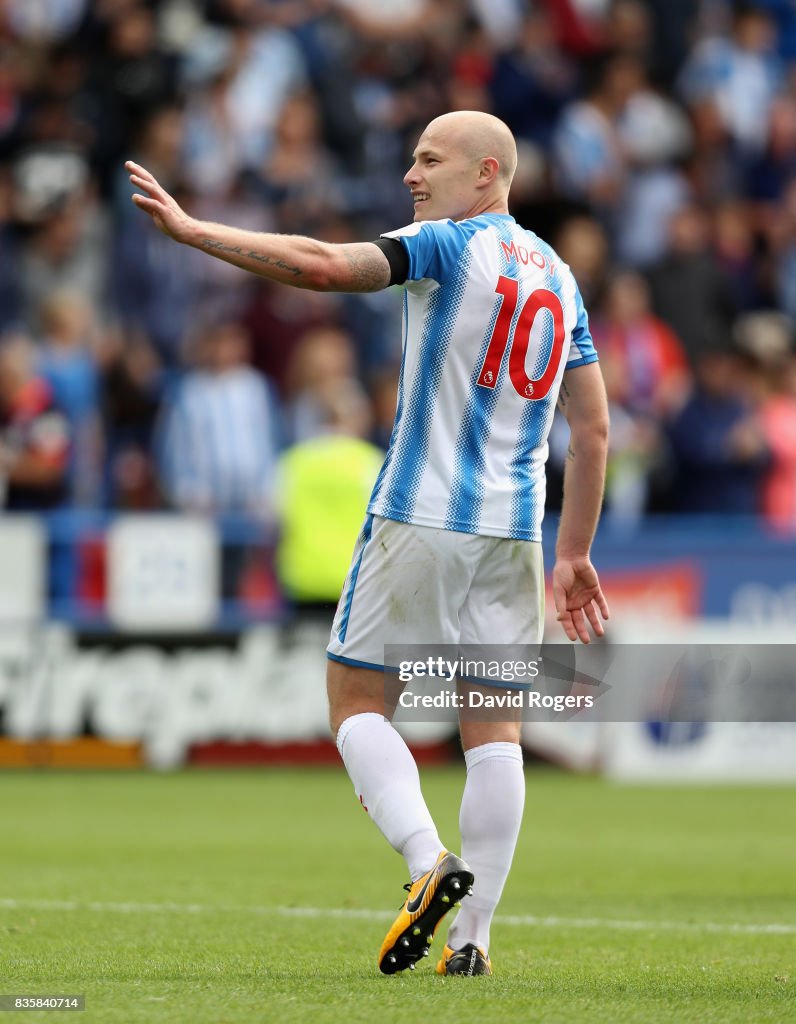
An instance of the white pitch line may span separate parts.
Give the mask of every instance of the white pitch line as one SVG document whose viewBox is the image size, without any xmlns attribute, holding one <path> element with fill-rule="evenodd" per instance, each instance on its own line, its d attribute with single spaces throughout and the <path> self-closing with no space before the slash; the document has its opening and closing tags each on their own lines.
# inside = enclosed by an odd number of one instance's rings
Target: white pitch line
<svg viewBox="0 0 796 1024">
<path fill-rule="evenodd" d="M 83 910 L 104 913 L 127 913 L 134 914 L 167 913 L 204 914 L 215 913 L 252 914 L 263 916 L 347 919 L 380 921 L 392 919 L 394 911 L 346 908 L 296 907 L 247 905 L 243 906 L 165 903 L 97 902 L 0 898 L 0 908 L 10 910 L 74 911 Z M 526 915 L 496 915 L 495 923 L 503 926 L 584 929 L 600 929 L 634 931 L 685 931 L 721 934 L 776 935 L 796 935 L 796 924 L 779 923 L 700 922 L 688 921 L 617 919 L 592 917 L 584 918 Z"/>
</svg>

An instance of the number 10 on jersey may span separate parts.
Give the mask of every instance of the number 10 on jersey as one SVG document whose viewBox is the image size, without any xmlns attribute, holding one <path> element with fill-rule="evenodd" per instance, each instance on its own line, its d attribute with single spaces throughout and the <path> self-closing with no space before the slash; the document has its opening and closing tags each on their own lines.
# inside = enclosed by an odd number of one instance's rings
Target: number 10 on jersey
<svg viewBox="0 0 796 1024">
<path fill-rule="evenodd" d="M 515 390 L 523 398 L 534 401 L 542 400 L 549 392 L 556 375 L 564 342 L 564 316 L 561 301 L 555 293 L 547 289 L 538 289 L 531 293 L 521 310 L 512 335 L 511 326 L 518 303 L 519 293 L 518 280 L 500 275 L 495 291 L 502 296 L 501 305 L 477 381 L 478 385 L 491 389 L 495 388 L 506 348 L 509 345 L 508 373 Z M 540 376 L 534 379 L 528 377 L 525 367 L 533 327 L 536 317 L 543 310 L 549 311 L 553 321 L 553 339 L 548 360 Z"/>
</svg>

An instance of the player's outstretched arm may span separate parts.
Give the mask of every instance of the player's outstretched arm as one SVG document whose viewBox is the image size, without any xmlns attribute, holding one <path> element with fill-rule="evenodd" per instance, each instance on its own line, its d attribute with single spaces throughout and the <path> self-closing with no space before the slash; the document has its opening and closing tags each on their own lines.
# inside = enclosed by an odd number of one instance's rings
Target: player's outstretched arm
<svg viewBox="0 0 796 1024">
<path fill-rule="evenodd" d="M 332 244 L 300 236 L 259 233 L 198 220 L 189 216 L 146 169 L 129 160 L 125 165 L 130 175 L 130 181 L 140 192 L 131 196 L 135 205 L 148 214 L 161 231 L 178 242 L 189 245 L 243 269 L 284 284 L 315 291 L 370 292 L 382 290 L 389 285 L 391 273 L 387 258 L 378 246 L 371 242 L 347 244 Z"/>
<path fill-rule="evenodd" d="M 557 617 L 569 639 L 589 643 L 589 623 L 596 636 L 604 635 L 603 621 L 609 618 L 609 608 L 600 586 L 597 573 L 590 561 L 590 549 L 599 518 L 603 496 L 608 445 L 608 405 L 599 364 L 591 363 L 565 372 L 558 403 L 569 423 L 571 435 L 564 477 L 564 494 L 552 581 Z"/>
</svg>

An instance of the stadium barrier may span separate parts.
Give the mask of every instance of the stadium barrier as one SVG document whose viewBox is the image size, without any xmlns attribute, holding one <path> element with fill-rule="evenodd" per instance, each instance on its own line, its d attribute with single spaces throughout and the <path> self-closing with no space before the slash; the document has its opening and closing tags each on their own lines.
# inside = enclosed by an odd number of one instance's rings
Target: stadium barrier
<svg viewBox="0 0 796 1024">
<path fill-rule="evenodd" d="M 0 578 L 0 765 L 118 766 L 261 762 L 272 760 L 337 760 L 327 732 L 324 686 L 326 623 L 295 618 L 272 571 L 276 537 L 252 521 L 236 518 L 216 522 L 173 515 L 134 516 L 61 512 L 44 517 L 9 515 L 0 518 L 0 558 L 6 570 Z M 679 641 L 710 624 L 710 643 L 733 642 L 741 625 L 751 639 L 775 636 L 790 644 L 796 615 L 796 538 L 773 535 L 750 521 L 673 519 L 648 522 L 631 533 L 601 532 L 594 551 L 613 610 L 609 640 L 633 643 L 667 635 Z M 575 722 L 526 725 L 524 740 L 533 751 L 578 770 L 604 770 L 618 778 L 721 778 L 739 770 L 738 747 L 769 752 L 796 745 L 786 723 L 759 723 L 757 730 L 735 731 L 732 743 L 718 722 L 696 731 L 651 729 L 647 722 L 612 728 Z M 412 746 L 428 759 L 440 759 L 453 750 L 450 725 L 417 721 L 405 727 Z M 789 776 L 793 766 L 784 755 L 768 760 L 764 777 Z M 742 778 L 755 777 L 754 759 L 747 758 Z M 552 523 L 545 558 L 552 565 Z"/>
</svg>

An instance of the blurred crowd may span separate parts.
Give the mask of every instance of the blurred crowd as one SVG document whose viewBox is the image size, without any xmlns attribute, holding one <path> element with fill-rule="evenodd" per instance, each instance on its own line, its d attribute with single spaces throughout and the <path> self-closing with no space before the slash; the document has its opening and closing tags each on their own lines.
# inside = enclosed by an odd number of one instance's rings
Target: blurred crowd
<svg viewBox="0 0 796 1024">
<path fill-rule="evenodd" d="M 273 522 L 284 502 L 286 452 L 328 437 L 361 438 L 363 466 L 389 441 L 400 352 L 400 292 L 355 296 L 315 294 L 272 285 L 164 238 L 133 206 L 123 160 L 144 164 L 195 216 L 260 230 L 301 233 L 337 242 L 369 239 L 413 219 L 403 178 L 418 133 L 433 116 L 451 109 L 483 109 L 504 118 L 518 138 L 520 161 L 510 206 L 518 221 L 551 242 L 575 273 L 586 302 L 609 393 L 613 428 L 606 505 L 608 520 L 627 525 L 653 512 L 757 513 L 774 528 L 796 532 L 796 4 L 778 0 L 258 0 L 0 0 L 0 474 L 7 509 L 170 507 L 211 513 L 242 512 Z M 558 502 L 567 430 L 558 422 L 551 437 L 549 503 Z"/>
</svg>

